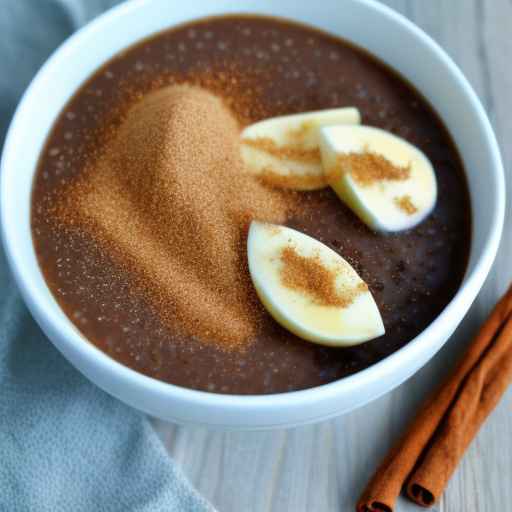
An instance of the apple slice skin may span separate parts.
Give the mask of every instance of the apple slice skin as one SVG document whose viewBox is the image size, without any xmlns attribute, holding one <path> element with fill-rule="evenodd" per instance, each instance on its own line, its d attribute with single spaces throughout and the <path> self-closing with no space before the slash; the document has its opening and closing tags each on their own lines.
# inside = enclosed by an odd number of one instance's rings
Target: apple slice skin
<svg viewBox="0 0 512 512">
<path fill-rule="evenodd" d="M 334 251 L 315 239 L 290 228 L 262 223 L 253 221 L 249 230 L 248 243 L 248 257 L 249 269 L 254 286 L 259 298 L 267 310 L 278 323 L 297 336 L 307 341 L 327 346 L 338 347 L 350 346 L 360 344 L 383 335 L 385 331 L 381 316 L 370 292 L 366 291 L 357 295 L 349 306 L 343 308 L 316 304 L 303 293 L 285 287 L 281 282 L 279 256 L 283 248 L 292 246 L 306 256 L 318 254 L 325 265 L 343 265 L 343 282 L 338 284 L 354 287 L 363 282 L 350 265 Z"/>
<path fill-rule="evenodd" d="M 351 153 L 362 153 L 367 150 L 380 154 L 398 166 L 411 165 L 411 177 L 403 181 L 382 181 L 369 186 L 364 186 L 357 183 L 349 172 L 342 172 L 340 177 L 334 181 L 326 177 L 329 184 L 344 203 L 366 224 L 373 230 L 385 233 L 401 231 L 413 228 L 424 220 L 434 209 L 437 198 L 437 182 L 432 164 L 420 150 L 405 140 L 381 129 L 367 126 L 352 126 L 349 131 L 343 126 L 320 127 L 319 142 L 323 165 L 327 175 L 336 164 L 337 155 Z M 393 200 L 402 197 L 409 197 L 418 208 L 416 212 L 406 214 L 397 207 Z"/>
</svg>

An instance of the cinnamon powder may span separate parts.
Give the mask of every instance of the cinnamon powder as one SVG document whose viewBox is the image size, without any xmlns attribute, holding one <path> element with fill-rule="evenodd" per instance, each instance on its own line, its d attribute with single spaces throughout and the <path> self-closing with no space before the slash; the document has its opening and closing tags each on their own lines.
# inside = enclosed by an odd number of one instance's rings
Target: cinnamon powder
<svg viewBox="0 0 512 512">
<path fill-rule="evenodd" d="M 314 164 L 321 165 L 321 157 L 319 148 L 305 148 L 301 146 L 311 129 L 310 124 L 304 123 L 299 129 L 289 132 L 289 137 L 293 140 L 292 144 L 277 145 L 271 138 L 263 137 L 252 139 L 247 138 L 242 140 L 242 144 L 246 146 L 266 153 L 278 160 L 285 161 L 292 161 L 309 164 Z M 316 174 L 297 174 L 292 173 L 284 175 L 276 171 L 269 165 L 262 172 L 258 173 L 259 180 L 266 185 L 271 187 L 300 190 L 307 189 L 321 188 L 326 185 L 325 176 Z"/>
<path fill-rule="evenodd" d="M 404 212 L 408 215 L 412 215 L 418 211 L 418 209 L 414 203 L 409 195 L 403 195 L 405 196 L 395 197 L 394 201 L 398 208 Z"/>
<path fill-rule="evenodd" d="M 71 189 L 65 215 L 74 222 L 81 223 L 133 277 L 135 283 L 160 314 L 162 321 L 183 334 L 230 349 L 245 347 L 256 334 L 262 311 L 255 296 L 246 267 L 246 230 L 252 218 L 282 224 L 296 201 L 294 193 L 268 189 L 253 177 L 243 172 L 239 146 L 239 126 L 229 110 L 219 98 L 197 87 L 176 84 L 149 94 L 131 108 L 113 140 L 107 145 L 104 155 Z"/>
<path fill-rule="evenodd" d="M 267 167 L 258 175 L 258 179 L 264 184 L 270 187 L 285 189 L 292 189 L 299 190 L 321 188 L 327 185 L 324 176 L 320 175 L 306 174 L 293 174 L 284 175 L 274 171 L 269 167 Z"/>
<path fill-rule="evenodd" d="M 260 138 L 251 139 L 247 138 L 242 140 L 242 143 L 253 148 L 267 153 L 281 160 L 287 159 L 310 163 L 320 163 L 321 159 L 319 148 L 305 149 L 298 145 L 279 145 L 275 143 L 273 139 L 265 137 L 258 137 Z"/>
<path fill-rule="evenodd" d="M 352 304 L 352 303 L 359 294 L 368 290 L 367 285 L 363 282 L 354 288 L 345 288 L 342 292 L 336 288 L 336 280 L 339 273 L 345 270 L 343 268 L 335 269 L 326 267 L 318 255 L 308 256 L 304 256 L 298 253 L 294 247 L 285 247 L 279 257 L 283 265 L 281 272 L 281 279 L 283 284 L 288 288 L 302 292 L 311 297 L 314 303 L 324 306 L 331 306 L 345 308 Z"/>
<path fill-rule="evenodd" d="M 410 174 L 410 166 L 396 166 L 382 155 L 368 151 L 363 153 L 348 153 L 343 155 L 339 155 L 337 161 L 335 168 L 330 170 L 327 174 L 328 181 L 332 183 L 338 180 L 344 172 L 349 172 L 355 181 L 362 186 L 370 186 L 377 182 L 386 180 L 391 181 L 403 181 L 409 178 Z"/>
</svg>

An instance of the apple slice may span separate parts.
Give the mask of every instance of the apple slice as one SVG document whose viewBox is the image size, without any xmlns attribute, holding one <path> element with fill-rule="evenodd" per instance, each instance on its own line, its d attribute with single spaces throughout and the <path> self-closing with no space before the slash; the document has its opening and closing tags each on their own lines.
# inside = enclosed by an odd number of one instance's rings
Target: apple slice
<svg viewBox="0 0 512 512">
<path fill-rule="evenodd" d="M 276 117 L 260 121 L 245 128 L 241 135 L 241 154 L 248 171 L 259 176 L 271 185 L 300 190 L 311 190 L 326 187 L 318 144 L 318 127 L 339 124 L 360 124 L 360 114 L 356 108 L 348 107 Z"/>
<path fill-rule="evenodd" d="M 249 271 L 257 293 L 264 306 L 277 322 L 302 339 L 328 346 L 347 346 L 359 344 L 383 335 L 385 330 L 378 308 L 367 286 L 347 261 L 335 252 L 317 240 L 298 231 L 282 226 L 253 221 L 250 226 L 247 244 Z"/>
<path fill-rule="evenodd" d="M 342 200 L 371 228 L 378 231 L 389 232 L 410 229 L 425 219 L 435 206 L 437 195 L 437 183 L 432 165 L 426 156 L 417 148 L 403 139 L 381 129 L 365 126 L 340 126 L 320 128 L 320 148 L 327 181 Z"/>
</svg>

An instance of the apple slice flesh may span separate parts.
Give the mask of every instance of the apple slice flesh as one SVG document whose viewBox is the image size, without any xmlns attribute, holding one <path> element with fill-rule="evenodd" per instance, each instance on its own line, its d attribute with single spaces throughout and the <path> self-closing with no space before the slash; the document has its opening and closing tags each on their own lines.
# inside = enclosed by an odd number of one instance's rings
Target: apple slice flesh
<svg viewBox="0 0 512 512">
<path fill-rule="evenodd" d="M 339 124 L 360 124 L 360 115 L 358 109 L 351 107 L 347 107 L 282 116 L 266 119 L 246 127 L 241 134 L 241 153 L 247 170 L 253 174 L 258 175 L 272 185 L 300 190 L 312 190 L 326 187 L 318 144 L 318 127 Z"/>
<path fill-rule="evenodd" d="M 437 197 L 437 183 L 432 165 L 426 156 L 417 148 L 403 139 L 381 129 L 367 126 L 341 126 L 320 127 L 319 142 L 326 179 L 337 194 L 369 227 L 377 231 L 388 232 L 400 231 L 412 228 L 424 220 L 434 208 Z"/>
<path fill-rule="evenodd" d="M 247 247 L 250 274 L 257 293 L 264 306 L 277 322 L 302 339 L 323 345 L 340 347 L 360 344 L 383 335 L 385 331 L 379 310 L 369 289 L 350 264 L 334 251 L 314 238 L 287 227 L 253 221 L 250 227 Z M 290 263 L 287 258 L 289 254 L 293 256 Z M 290 286 L 290 273 L 294 286 Z"/>
</svg>

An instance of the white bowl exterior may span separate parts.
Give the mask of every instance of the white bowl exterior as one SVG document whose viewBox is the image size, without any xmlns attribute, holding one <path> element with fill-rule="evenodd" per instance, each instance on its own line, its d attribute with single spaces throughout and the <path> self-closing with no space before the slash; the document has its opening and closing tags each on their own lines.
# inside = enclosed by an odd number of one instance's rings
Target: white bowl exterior
<svg viewBox="0 0 512 512">
<path fill-rule="evenodd" d="M 32 314 L 48 337 L 77 368 L 104 390 L 136 408 L 165 420 L 235 429 L 253 429 L 286 427 L 323 420 L 347 412 L 368 402 L 396 387 L 425 364 L 446 341 L 464 316 L 482 285 L 496 254 L 504 219 L 504 176 L 498 147 L 490 124 L 476 95 L 453 62 L 430 38 L 400 15 L 371 0 L 323 0 L 321 4 L 291 0 L 231 0 L 172 2 L 165 0 L 137 0 L 114 8 L 77 33 L 58 49 L 42 68 L 24 95 L 8 133 L 1 164 L 0 200 L 3 242 L 15 279 Z M 79 86 L 103 63 L 122 49 L 151 34 L 194 18 L 232 12 L 254 12 L 287 17 L 319 27 L 365 48 L 400 72 L 430 101 L 445 122 L 463 158 L 467 172 L 473 208 L 473 240 L 468 270 L 460 290 L 438 318 L 424 331 L 406 346 L 372 367 L 336 382 L 307 390 L 274 395 L 252 396 L 223 395 L 201 392 L 167 384 L 142 375 L 114 361 L 87 341 L 62 312 L 46 285 L 36 259 L 30 229 L 30 199 L 33 176 L 41 149 L 56 117 Z"/>
</svg>

